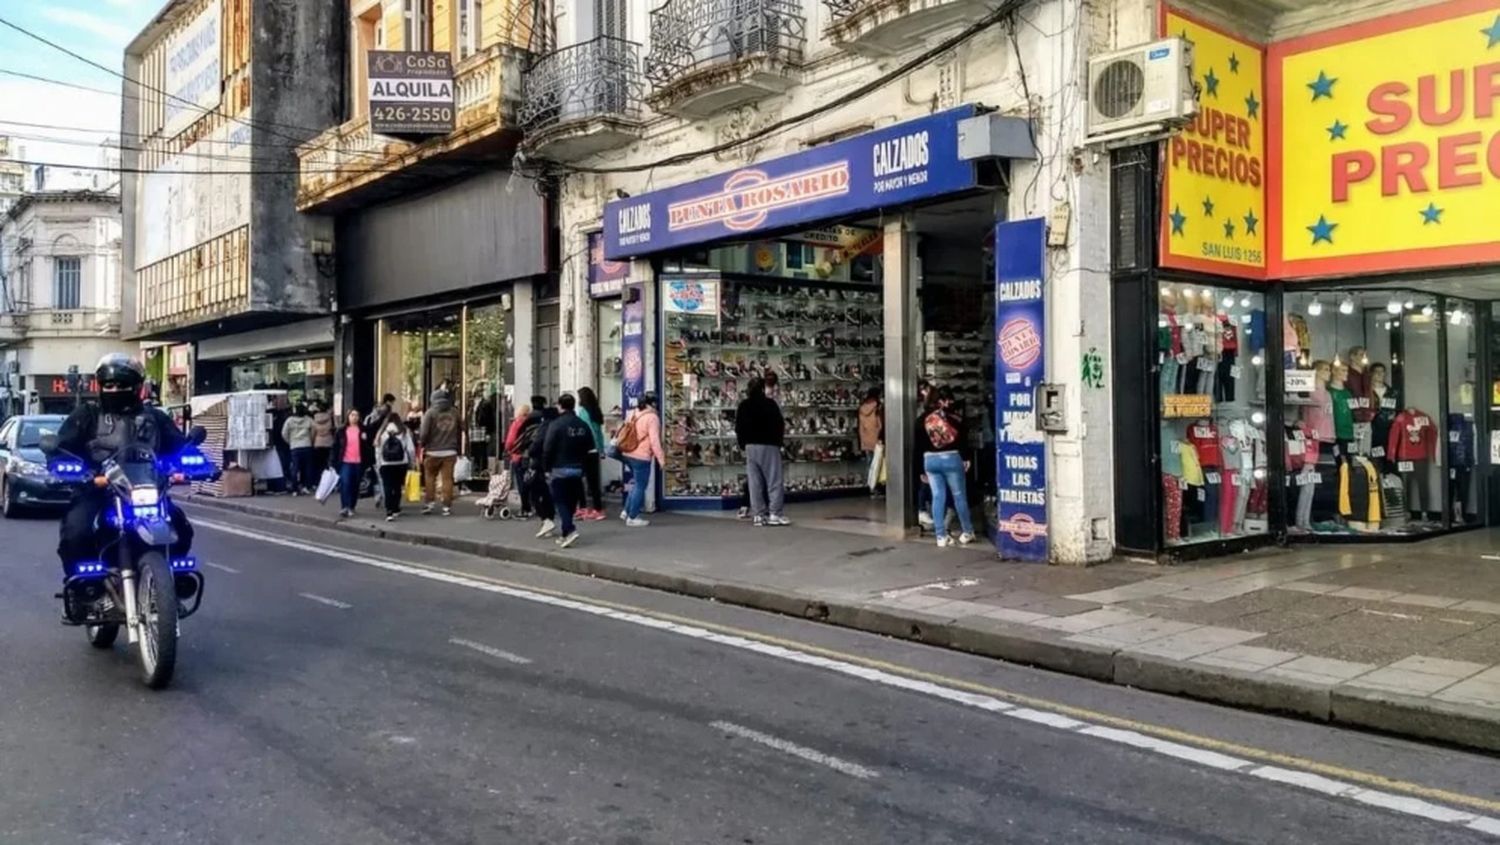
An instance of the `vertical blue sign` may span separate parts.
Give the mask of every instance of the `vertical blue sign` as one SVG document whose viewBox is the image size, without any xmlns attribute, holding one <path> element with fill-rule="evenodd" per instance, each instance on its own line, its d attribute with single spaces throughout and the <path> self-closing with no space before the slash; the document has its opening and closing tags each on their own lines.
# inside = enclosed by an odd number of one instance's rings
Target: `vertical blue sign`
<svg viewBox="0 0 1500 845">
<path fill-rule="evenodd" d="M 640 286 L 630 286 L 627 290 L 626 301 L 622 310 L 621 354 L 622 358 L 622 409 L 627 413 L 635 407 L 637 401 L 646 391 L 645 332 L 645 311 L 644 292 Z"/>
<path fill-rule="evenodd" d="M 1046 442 L 1036 420 L 1036 389 L 1044 379 L 1046 334 L 1044 287 L 1046 228 L 1041 218 L 999 223 L 995 235 L 996 295 L 996 389 L 997 521 L 996 548 L 1003 559 L 1036 562 L 1048 561 Z"/>
</svg>

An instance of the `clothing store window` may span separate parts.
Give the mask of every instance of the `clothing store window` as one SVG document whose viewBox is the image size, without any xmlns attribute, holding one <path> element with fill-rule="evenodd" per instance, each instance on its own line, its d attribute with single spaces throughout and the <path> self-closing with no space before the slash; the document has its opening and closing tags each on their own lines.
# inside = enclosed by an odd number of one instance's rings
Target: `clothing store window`
<svg viewBox="0 0 1500 845">
<path fill-rule="evenodd" d="M 1445 439 L 1448 464 L 1449 507 L 1454 525 L 1478 524 L 1481 520 L 1480 485 L 1476 481 L 1475 467 L 1479 463 L 1476 425 L 1478 377 L 1476 310 L 1474 304 L 1463 300 L 1447 299 L 1445 309 L 1448 382 L 1448 402 Z"/>
<path fill-rule="evenodd" d="M 491 470 L 491 459 L 498 456 L 505 429 L 509 422 L 509 411 L 506 401 L 506 363 L 512 352 L 507 311 L 499 304 L 467 308 L 465 327 L 465 383 L 468 389 L 464 409 L 467 422 L 467 453 L 472 460 L 476 474 L 483 477 Z"/>
<path fill-rule="evenodd" d="M 1283 424 L 1287 456 L 1287 510 L 1291 534 L 1350 535 L 1419 533 L 1441 527 L 1444 494 L 1438 418 L 1441 409 L 1437 298 L 1399 289 L 1382 290 L 1287 293 L 1284 302 L 1285 417 Z"/>
<path fill-rule="evenodd" d="M 441 387 L 447 388 L 457 403 L 462 401 L 460 310 L 452 309 L 399 316 L 382 320 L 379 336 L 380 347 L 377 398 L 388 393 L 396 396 L 396 411 L 404 416 L 426 410 L 431 393 Z"/>
<path fill-rule="evenodd" d="M 231 385 L 233 391 L 266 390 L 286 390 L 290 403 L 297 404 L 312 401 L 331 402 L 333 390 L 333 360 L 330 356 L 284 360 L 264 360 L 231 366 Z M 186 378 L 184 374 L 179 377 L 185 385 Z"/>
<path fill-rule="evenodd" d="M 1158 345 L 1160 390 L 1163 539 L 1170 546 L 1263 534 L 1268 531 L 1266 442 L 1265 307 L 1263 294 L 1228 288 L 1164 282 L 1159 290 Z"/>
</svg>

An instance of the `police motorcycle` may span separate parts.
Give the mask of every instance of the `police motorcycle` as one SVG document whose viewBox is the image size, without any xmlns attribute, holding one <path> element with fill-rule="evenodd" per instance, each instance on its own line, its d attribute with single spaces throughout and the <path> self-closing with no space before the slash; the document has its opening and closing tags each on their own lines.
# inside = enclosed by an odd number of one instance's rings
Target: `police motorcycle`
<svg viewBox="0 0 1500 845">
<path fill-rule="evenodd" d="M 104 463 L 96 475 L 83 460 L 58 449 L 55 434 L 43 438 L 42 450 L 50 456 L 49 469 L 60 481 L 92 485 L 106 492 L 109 497 L 96 525 L 100 559 L 74 565 L 57 597 L 63 601 L 63 624 L 84 627 L 89 643 L 100 650 L 112 647 L 123 626 L 129 645 L 137 647 L 142 681 L 150 689 L 163 689 L 170 683 L 175 667 L 180 620 L 194 615 L 201 605 L 205 582 L 194 557 L 172 558 L 169 550 L 178 538 L 170 522 L 169 490 L 173 485 L 215 478 L 218 472 L 198 448 L 206 436 L 202 427 L 194 427 L 181 454 L 161 457 L 143 445 L 128 445 Z"/>
</svg>

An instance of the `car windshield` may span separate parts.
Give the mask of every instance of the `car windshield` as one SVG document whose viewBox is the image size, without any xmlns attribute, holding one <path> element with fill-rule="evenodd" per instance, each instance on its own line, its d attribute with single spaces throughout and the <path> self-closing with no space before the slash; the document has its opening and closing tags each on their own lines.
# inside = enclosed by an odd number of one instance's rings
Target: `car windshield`
<svg viewBox="0 0 1500 845">
<path fill-rule="evenodd" d="M 26 421 L 21 424 L 18 436 L 18 448 L 38 448 L 44 436 L 57 434 L 61 426 L 59 421 Z"/>
</svg>

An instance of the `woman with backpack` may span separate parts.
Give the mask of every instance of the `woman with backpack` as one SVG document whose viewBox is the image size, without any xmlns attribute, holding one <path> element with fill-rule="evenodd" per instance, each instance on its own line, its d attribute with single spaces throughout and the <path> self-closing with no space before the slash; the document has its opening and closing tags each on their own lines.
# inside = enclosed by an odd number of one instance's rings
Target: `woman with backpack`
<svg viewBox="0 0 1500 845">
<path fill-rule="evenodd" d="M 375 459 L 383 493 L 386 521 L 392 523 L 400 514 L 406 476 L 416 457 L 416 447 L 409 431 L 394 411 L 387 415 L 383 424 L 376 436 L 375 447 Z"/>
<path fill-rule="evenodd" d="M 613 444 L 619 457 L 631 469 L 632 481 L 622 517 L 627 526 L 636 528 L 649 526 L 649 522 L 641 517 L 653 466 L 657 464 L 664 465 L 665 455 L 661 440 L 661 422 L 655 408 L 655 398 L 649 393 L 638 398 L 636 410 L 630 414 L 616 434 Z"/>
<path fill-rule="evenodd" d="M 938 548 L 952 546 L 954 540 L 948 535 L 946 515 L 949 495 L 953 496 L 953 505 L 958 514 L 962 529 L 958 544 L 969 545 L 976 540 L 966 494 L 966 473 L 970 465 L 962 452 L 967 442 L 967 434 L 963 419 L 952 410 L 953 395 L 951 390 L 945 387 L 934 390 L 929 406 L 916 428 L 916 451 L 921 457 L 923 470 L 922 481 L 932 488 L 932 515 Z"/>
</svg>

